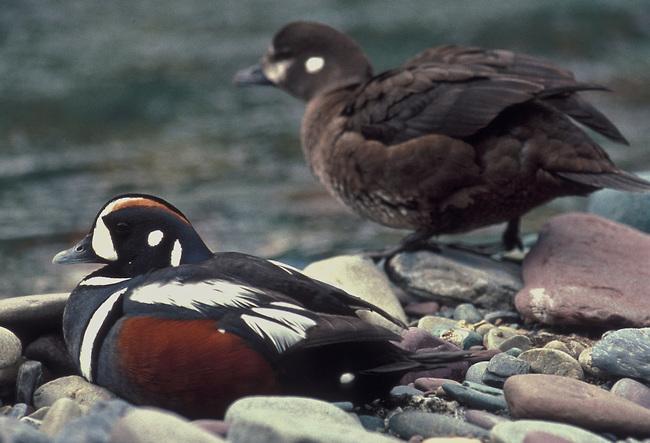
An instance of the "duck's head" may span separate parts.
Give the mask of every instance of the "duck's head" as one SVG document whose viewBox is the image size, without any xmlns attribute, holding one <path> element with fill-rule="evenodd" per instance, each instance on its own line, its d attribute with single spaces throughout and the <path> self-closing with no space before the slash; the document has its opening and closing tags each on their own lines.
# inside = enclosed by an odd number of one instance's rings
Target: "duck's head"
<svg viewBox="0 0 650 443">
<path fill-rule="evenodd" d="M 337 88 L 363 82 L 372 76 L 372 68 L 367 58 L 358 44 L 348 36 L 326 25 L 313 22 L 298 21 L 287 24 L 276 33 L 267 52 L 262 58 L 260 64 L 239 71 L 235 76 L 234 80 L 237 85 L 273 85 L 300 99 L 307 101 L 319 94 Z"/>
<path fill-rule="evenodd" d="M 59 252 L 53 259 L 53 263 L 61 264 L 74 263 L 95 263 L 108 265 L 104 268 L 114 277 L 132 277 L 156 269 L 188 263 L 200 262 L 210 257 L 211 253 L 182 212 L 164 200 L 153 196 L 142 194 L 125 194 L 113 198 L 101 208 L 94 221 L 89 233 L 79 242 L 70 249 Z"/>
</svg>

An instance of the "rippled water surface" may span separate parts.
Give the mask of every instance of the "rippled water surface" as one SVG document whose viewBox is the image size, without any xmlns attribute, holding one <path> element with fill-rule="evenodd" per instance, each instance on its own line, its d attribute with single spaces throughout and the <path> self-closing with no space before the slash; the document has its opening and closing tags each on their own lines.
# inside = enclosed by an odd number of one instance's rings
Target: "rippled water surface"
<svg viewBox="0 0 650 443">
<path fill-rule="evenodd" d="M 298 130 L 303 104 L 274 89 L 235 89 L 230 82 L 236 69 L 252 64 L 266 48 L 273 33 L 286 22 L 299 18 L 323 21 L 348 32 L 362 44 L 380 72 L 426 47 L 446 42 L 510 48 L 548 57 L 575 71 L 581 79 L 603 83 L 617 92 L 610 94 L 592 94 L 592 98 L 616 122 L 633 145 L 619 148 L 603 141 L 613 158 L 632 171 L 650 167 L 650 2 L 628 1 L 561 0 L 538 2 L 514 0 L 491 2 L 461 1 L 275 1 L 271 2 L 196 0 L 67 1 L 3 0 L 0 9 L 0 296 L 70 289 L 88 268 L 55 267 L 49 263 L 52 255 L 84 234 L 101 204 L 116 193 L 132 191 L 150 192 L 168 199 L 189 216 L 211 247 L 223 250 L 238 250 L 279 258 L 296 264 L 337 252 L 380 246 L 397 240 L 402 234 L 358 219 L 325 195 L 304 164 L 299 149 Z M 532 230 L 551 212 L 576 205 L 571 200 L 535 212 L 526 222 Z"/>
</svg>

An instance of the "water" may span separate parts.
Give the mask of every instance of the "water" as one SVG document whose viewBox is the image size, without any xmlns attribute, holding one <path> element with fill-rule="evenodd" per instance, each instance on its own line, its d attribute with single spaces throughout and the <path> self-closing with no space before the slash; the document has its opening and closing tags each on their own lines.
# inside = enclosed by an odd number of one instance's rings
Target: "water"
<svg viewBox="0 0 650 443">
<path fill-rule="evenodd" d="M 378 71 L 396 65 L 423 48 L 436 44 L 455 43 L 510 48 L 548 57 L 575 71 L 581 79 L 600 82 L 617 91 L 613 94 L 592 94 L 593 99 L 619 126 L 632 143 L 630 148 L 603 143 L 616 161 L 634 171 L 650 167 L 648 124 L 650 113 L 650 2 L 633 1 L 604 2 L 591 0 L 530 2 L 511 0 L 496 2 L 457 1 L 277 1 L 273 2 L 194 0 L 68 1 L 0 0 L 0 296 L 68 290 L 89 267 L 59 267 L 49 264 L 53 254 L 83 236 L 99 207 L 114 194 L 132 191 L 148 192 L 167 198 L 189 216 L 212 249 L 242 251 L 278 258 L 299 265 L 312 259 L 344 251 L 381 246 L 396 241 L 403 233 L 360 220 L 328 197 L 310 175 L 299 151 L 298 130 L 303 104 L 274 89 L 237 89 L 230 83 L 235 70 L 255 62 L 268 45 L 271 35 L 286 22 L 301 18 L 326 22 L 351 34 L 364 46 Z M 576 203 L 564 201 L 527 217 L 527 229 L 536 229 L 547 215 Z"/>
</svg>

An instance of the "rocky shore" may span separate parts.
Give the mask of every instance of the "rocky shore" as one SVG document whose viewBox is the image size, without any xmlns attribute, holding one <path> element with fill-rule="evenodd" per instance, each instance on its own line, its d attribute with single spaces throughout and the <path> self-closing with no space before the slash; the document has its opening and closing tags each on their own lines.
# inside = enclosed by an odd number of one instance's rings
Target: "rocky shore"
<svg viewBox="0 0 650 443">
<path fill-rule="evenodd" d="M 522 263 L 497 261 L 453 249 L 437 254 L 424 251 L 400 254 L 379 266 L 361 256 L 340 256 L 309 265 L 304 273 L 335 285 L 376 304 L 408 323 L 401 346 L 417 352 L 435 349 L 493 349 L 492 360 L 473 364 L 460 363 L 444 368 L 405 375 L 387 398 L 364 406 L 293 397 L 249 397 L 232 404 L 223 419 L 189 421 L 165 410 L 131 405 L 77 375 L 69 359 L 59 331 L 66 293 L 0 299 L 0 423 L 0 442 L 42 443 L 118 442 L 122 443 L 209 442 L 459 442 L 529 443 L 542 442 L 650 442 L 650 303 L 646 293 L 649 281 L 650 236 L 630 228 L 590 214 L 568 214 L 551 219 Z"/>
</svg>

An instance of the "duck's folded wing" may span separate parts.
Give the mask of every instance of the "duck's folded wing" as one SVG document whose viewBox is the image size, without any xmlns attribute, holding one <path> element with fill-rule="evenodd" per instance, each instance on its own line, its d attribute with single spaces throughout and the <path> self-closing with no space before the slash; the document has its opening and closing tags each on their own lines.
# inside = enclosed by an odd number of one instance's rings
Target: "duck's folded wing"
<svg viewBox="0 0 650 443">
<path fill-rule="evenodd" d="M 534 82 L 541 84 L 547 89 L 570 87 L 576 84 L 575 76 L 571 71 L 560 68 L 549 61 L 543 58 L 501 49 L 486 49 L 475 47 L 467 47 L 452 45 L 428 48 L 407 61 L 402 67 L 415 67 L 428 63 L 438 63 L 476 66 L 496 73 Z M 570 116 L 586 126 L 619 143 L 628 144 L 628 142 L 612 122 L 579 94 L 564 94 L 544 99 L 545 103 Z"/>
</svg>

